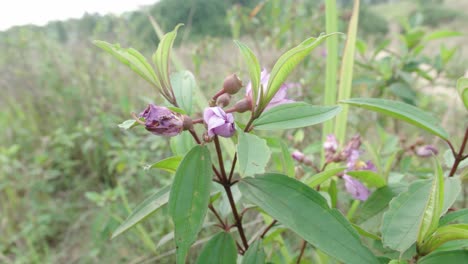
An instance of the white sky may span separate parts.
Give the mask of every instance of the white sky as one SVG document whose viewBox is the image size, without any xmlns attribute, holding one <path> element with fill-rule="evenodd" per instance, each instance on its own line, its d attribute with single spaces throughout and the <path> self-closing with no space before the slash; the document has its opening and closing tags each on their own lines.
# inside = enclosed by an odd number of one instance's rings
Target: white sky
<svg viewBox="0 0 468 264">
<path fill-rule="evenodd" d="M 18 25 L 32 24 L 39 25 L 45 25 L 48 21 L 59 20 L 64 20 L 70 18 L 81 18 L 85 12 L 105 14 L 109 13 L 118 14 L 128 11 L 136 10 L 143 5 L 153 4 L 159 0 L 70 0 L 9 0 L 5 0 L 0 6 L 0 30 L 5 30 L 13 26 Z"/>
</svg>

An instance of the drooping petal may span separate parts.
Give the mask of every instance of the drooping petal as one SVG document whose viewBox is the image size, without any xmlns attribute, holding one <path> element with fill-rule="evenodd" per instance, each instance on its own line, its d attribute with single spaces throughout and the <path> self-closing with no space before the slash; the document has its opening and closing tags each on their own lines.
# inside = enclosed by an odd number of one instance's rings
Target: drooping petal
<svg viewBox="0 0 468 264">
<path fill-rule="evenodd" d="M 358 200 L 365 201 L 369 197 L 370 193 L 369 189 L 362 184 L 359 180 L 357 180 L 346 174 L 345 175 L 344 173 L 343 178 L 345 181 L 345 187 L 348 193 L 350 193 L 353 197 L 354 198 Z"/>
</svg>

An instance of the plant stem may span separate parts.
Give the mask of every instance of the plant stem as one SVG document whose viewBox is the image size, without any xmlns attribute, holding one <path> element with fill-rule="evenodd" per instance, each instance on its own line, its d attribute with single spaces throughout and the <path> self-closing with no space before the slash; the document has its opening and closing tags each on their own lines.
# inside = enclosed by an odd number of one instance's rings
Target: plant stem
<svg viewBox="0 0 468 264">
<path fill-rule="evenodd" d="M 216 210 L 213 206 L 212 204 L 208 204 L 210 205 L 208 206 L 212 213 L 213 213 L 220 223 L 223 229 L 227 231 L 226 229 L 227 227 L 226 223 L 222 220 L 220 216 Z"/>
<path fill-rule="evenodd" d="M 465 133 L 464 140 L 463 138 L 462 144 L 458 153 L 459 154 L 454 155 L 455 159 L 453 165 L 449 174 L 449 178 L 450 177 L 454 176 L 457 169 L 461 161 L 465 158 L 463 154 L 464 154 L 464 150 L 466 146 L 468 139 L 468 128 L 467 126 Z"/>
<path fill-rule="evenodd" d="M 237 151 L 234 156 L 234 157 L 231 168 L 228 179 L 229 184 L 230 183 L 232 183 L 232 181 L 231 181 L 233 176 L 234 170 L 237 160 Z"/>
<path fill-rule="evenodd" d="M 304 254 L 307 243 L 305 240 L 303 240 L 301 246 L 300 254 L 297 259 L 296 264 L 299 264 Z"/>
<path fill-rule="evenodd" d="M 222 184 L 226 192 L 235 221 L 235 224 L 239 232 L 243 245 L 246 251 L 248 248 L 248 243 L 244 231 L 242 224 L 242 218 L 239 214 L 232 194 L 230 180 L 228 179 L 226 174 L 222 156 L 222 152 L 220 146 L 218 136 L 214 136 L 214 141 L 216 148 L 220 168 L 222 177 Z M 234 161 L 231 170 L 232 172 L 235 164 Z"/>
<path fill-rule="evenodd" d="M 222 181 L 224 182 L 228 182 L 228 181 L 225 169 L 222 153 L 220 145 L 218 136 L 217 135 L 214 137 L 214 141 L 216 149 L 219 165 L 221 171 Z"/>
<path fill-rule="evenodd" d="M 277 222 L 277 220 L 273 220 L 264 230 L 260 236 L 261 239 L 262 237 L 262 240 L 267 233 Z"/>
<path fill-rule="evenodd" d="M 248 248 L 248 244 L 244 231 L 242 224 L 241 218 L 238 213 L 236 206 L 231 189 L 231 187 L 228 183 L 227 185 L 223 185 L 227 195 L 231 209 L 235 220 L 235 224 L 237 228 L 242 241 L 243 245 L 246 251 Z"/>
</svg>

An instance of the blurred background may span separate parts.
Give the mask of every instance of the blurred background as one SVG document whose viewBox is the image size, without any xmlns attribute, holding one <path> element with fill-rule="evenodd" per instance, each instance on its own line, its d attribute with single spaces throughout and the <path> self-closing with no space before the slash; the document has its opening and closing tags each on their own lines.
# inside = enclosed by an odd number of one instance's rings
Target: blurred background
<svg viewBox="0 0 468 264">
<path fill-rule="evenodd" d="M 224 77 L 234 72 L 247 84 L 248 76 L 232 39 L 241 39 L 253 49 L 262 65 L 269 69 L 280 54 L 310 36 L 316 36 L 325 30 L 324 1 L 315 0 L 222 0 L 161 0 L 157 1 L 118 1 L 127 4 L 112 9 L 113 3 L 99 4 L 99 9 L 93 9 L 92 1 L 79 1 L 72 5 L 41 5 L 25 2 L 23 8 L 41 14 L 37 21 L 24 10 L 17 14 L 1 7 L 13 17 L 29 17 L 22 21 L 1 16 L 0 47 L 0 217 L 0 263 L 171 263 L 170 251 L 173 247 L 170 237 L 171 224 L 166 213 L 154 215 L 137 228 L 111 241 L 110 234 L 138 203 L 154 191 L 168 183 L 170 175 L 164 172 L 144 169 L 146 165 L 172 155 L 168 139 L 150 135 L 140 128 L 130 132 L 120 130 L 117 125 L 145 107 L 148 102 L 162 102 L 148 84 L 116 60 L 93 45 L 92 40 L 98 39 L 138 49 L 148 58 L 157 47 L 158 38 L 148 17 L 153 18 L 163 31 L 171 31 L 177 23 L 185 23 L 177 38 L 174 53 L 182 67 L 194 72 L 199 88 L 208 95 L 220 88 Z M 404 101 L 434 113 L 457 142 L 468 119 L 455 90 L 456 79 L 466 74 L 468 59 L 468 1 L 446 0 L 362 0 L 361 5 L 352 97 L 380 97 Z M 291 90 L 291 97 L 321 105 L 324 84 L 326 48 L 322 45 L 302 63 L 288 80 L 301 83 L 303 89 Z M 281 132 L 291 146 L 310 145 L 309 153 L 316 153 L 320 148 L 320 126 L 301 130 Z M 398 146 L 398 136 L 413 139 L 421 136 L 419 131 L 403 124 L 379 119 L 383 133 L 394 134 L 394 144 Z M 352 110 L 349 121 L 350 130 L 367 136 L 369 140 L 377 133 L 371 119 L 363 119 L 359 110 Z M 351 0 L 339 0 L 339 29 L 345 33 L 353 5 Z M 427 141 L 437 145 L 444 151 L 447 147 L 430 136 Z M 412 173 L 418 173 L 418 160 Z M 48 18 L 48 9 L 55 10 Z M 14 26 L 32 22 L 38 24 Z"/>
</svg>

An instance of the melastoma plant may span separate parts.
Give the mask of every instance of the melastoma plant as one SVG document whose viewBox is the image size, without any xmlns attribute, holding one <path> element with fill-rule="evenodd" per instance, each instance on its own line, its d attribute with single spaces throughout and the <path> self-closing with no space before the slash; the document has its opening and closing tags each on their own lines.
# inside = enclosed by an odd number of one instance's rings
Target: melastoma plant
<svg viewBox="0 0 468 264">
<path fill-rule="evenodd" d="M 323 163 L 298 150 L 292 152 L 280 138 L 271 138 L 274 134 L 260 132 L 300 128 L 315 125 L 331 119 L 341 111 L 341 105 L 317 106 L 287 98 L 287 89 L 295 84 L 284 83 L 291 72 L 310 52 L 332 34 L 309 38 L 279 57 L 271 72 L 262 69 L 256 57 L 248 47 L 240 42 L 235 41 L 245 62 L 250 81 L 245 87 L 237 75 L 233 74 L 220 81 L 221 89 L 214 94 L 204 108 L 197 111 L 192 108 L 194 97 L 195 84 L 193 75 L 186 72 L 170 73 L 169 67 L 170 53 L 178 27 L 163 37 L 153 57 L 154 68 L 138 51 L 99 41 L 94 43 L 114 56 L 151 84 L 166 101 L 163 105 L 150 104 L 139 114 L 121 124 L 125 130 L 140 125 L 156 136 L 171 137 L 171 145 L 175 145 L 174 156 L 155 163 L 152 167 L 174 172 L 172 184 L 159 190 L 142 202 L 114 232 L 113 237 L 120 235 L 166 205 L 174 226 L 173 238 L 177 263 L 186 263 L 189 256 L 198 256 L 196 263 L 298 263 L 306 256 L 313 256 L 318 263 L 346 263 L 350 264 L 383 263 L 450 263 L 467 263 L 466 240 L 468 236 L 467 209 L 455 211 L 449 210 L 460 192 L 467 156 L 464 151 L 468 138 L 467 122 L 462 122 L 459 129 L 465 129 L 465 135 L 457 149 L 454 145 L 453 140 L 432 116 L 413 106 L 397 101 L 369 98 L 356 98 L 339 102 L 391 116 L 414 125 L 444 140 L 450 149 L 446 173 L 436 157 L 438 150 L 433 146 L 418 142 L 407 147 L 401 154 L 433 160 L 435 170 L 408 184 L 395 182 L 389 175 L 391 166 L 382 164 L 377 150 L 372 161 L 363 158 L 364 151 L 361 136 L 355 135 L 346 142 L 339 142 L 334 135 L 328 135 L 323 145 Z M 199 254 L 189 254 L 204 227 L 207 241 Z M 459 90 L 466 105 L 468 81 L 460 79 Z M 373 219 L 377 224 L 377 230 L 367 230 L 364 222 Z M 297 167 L 308 173 L 302 178 Z M 298 245 L 287 246 L 292 241 L 298 241 Z M 206 221 L 207 213 L 214 222 Z M 452 223 L 463 218 L 462 223 Z"/>
</svg>

